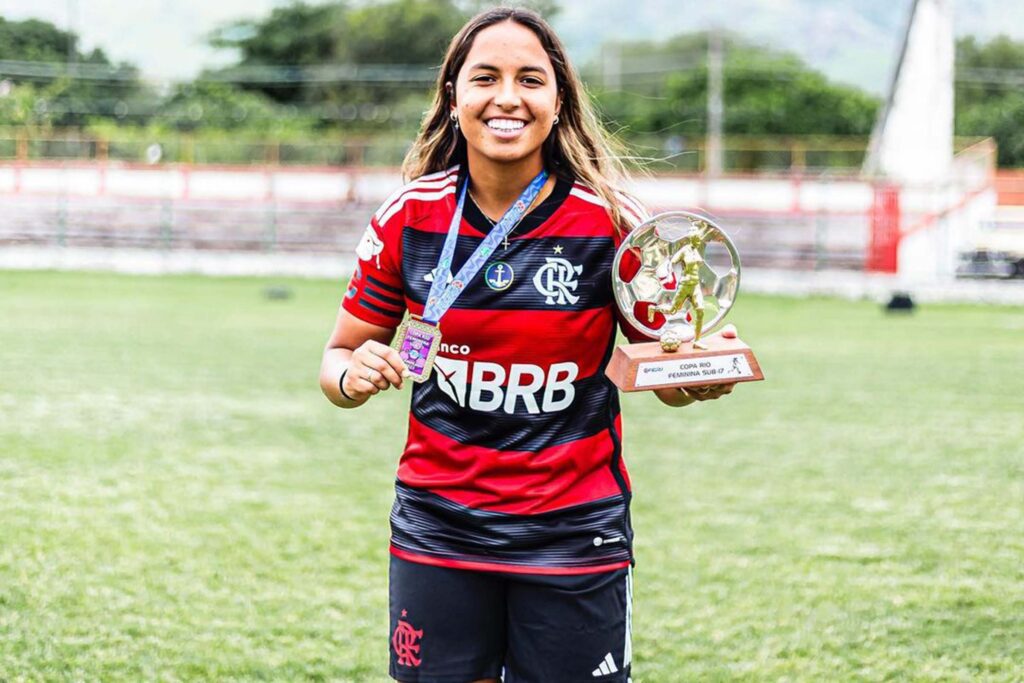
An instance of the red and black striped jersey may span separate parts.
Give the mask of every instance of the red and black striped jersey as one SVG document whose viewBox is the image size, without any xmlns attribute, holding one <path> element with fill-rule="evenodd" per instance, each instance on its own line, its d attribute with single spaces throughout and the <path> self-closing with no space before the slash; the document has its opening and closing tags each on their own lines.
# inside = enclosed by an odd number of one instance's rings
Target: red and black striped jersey
<svg viewBox="0 0 1024 683">
<path fill-rule="evenodd" d="M 396 500 L 392 515 L 392 553 L 409 560 L 438 565 L 532 573 L 581 573 L 617 569 L 631 562 L 630 484 L 621 453 L 621 424 L 617 390 L 604 374 L 620 321 L 611 290 L 611 267 L 619 240 L 602 199 L 580 183 L 558 177 L 552 194 L 522 219 L 440 321 L 442 340 L 431 379 L 413 387 L 407 442 L 398 467 Z M 395 328 L 406 312 L 421 315 L 456 202 L 456 189 L 462 181 L 458 168 L 424 176 L 400 189 L 375 213 L 357 250 L 359 261 L 343 303 L 346 310 L 371 324 Z M 467 197 L 452 267 L 457 272 L 493 225 Z M 624 196 L 622 210 L 637 221 L 644 217 L 640 207 Z M 625 329 L 631 339 L 644 339 L 637 331 Z"/>
</svg>

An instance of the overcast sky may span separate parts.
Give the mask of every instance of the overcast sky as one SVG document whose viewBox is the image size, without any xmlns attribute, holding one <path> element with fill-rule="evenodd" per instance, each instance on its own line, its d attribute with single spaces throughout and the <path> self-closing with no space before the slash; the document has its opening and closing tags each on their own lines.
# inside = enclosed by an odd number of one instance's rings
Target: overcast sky
<svg viewBox="0 0 1024 683">
<path fill-rule="evenodd" d="M 129 61 L 139 66 L 147 77 L 158 78 L 186 79 L 195 75 L 202 67 L 223 64 L 232 60 L 231 51 L 214 51 L 206 45 L 206 35 L 216 27 L 239 18 L 257 18 L 268 14 L 274 6 L 289 4 L 283 0 L 0 0 L 0 15 L 7 19 L 41 18 L 64 28 L 70 27 L 82 37 L 85 49 L 100 47 L 115 61 Z"/>
<path fill-rule="evenodd" d="M 701 29 L 714 22 L 782 48 L 793 49 L 834 78 L 857 84 L 878 92 L 888 80 L 903 21 L 911 0 L 892 0 L 883 4 L 866 0 L 727 0 L 694 2 L 688 11 L 666 11 L 666 7 L 679 7 L 677 0 L 562 0 L 563 12 L 555 21 L 578 61 L 588 57 L 586 45 L 595 46 L 607 38 L 658 37 Z M 215 28 L 236 19 L 266 16 L 275 6 L 287 5 L 290 0 L 0 0 L 0 16 L 10 19 L 40 18 L 77 31 L 86 49 L 101 46 L 112 59 L 129 61 L 139 66 L 147 78 L 184 80 L 193 77 L 202 67 L 229 64 L 235 56 L 229 51 L 214 51 L 206 45 L 206 35 Z M 956 33 L 988 37 L 1004 31 L 1024 40 L 1024 0 L 956 0 Z M 606 15 L 609 35 L 574 36 L 572 27 L 584 23 L 572 20 L 585 12 L 593 17 L 595 12 Z M 874 5 L 874 23 L 868 22 L 852 8 Z M 886 25 L 879 31 L 878 13 Z"/>
</svg>

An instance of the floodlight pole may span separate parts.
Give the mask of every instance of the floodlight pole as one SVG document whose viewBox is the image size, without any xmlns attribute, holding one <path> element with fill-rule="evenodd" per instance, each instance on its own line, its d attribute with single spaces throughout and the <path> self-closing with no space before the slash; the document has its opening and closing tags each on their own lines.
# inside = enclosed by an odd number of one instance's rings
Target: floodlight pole
<svg viewBox="0 0 1024 683">
<path fill-rule="evenodd" d="M 707 57 L 708 71 L 707 124 L 705 152 L 705 174 L 710 177 L 720 176 L 724 169 L 722 143 L 724 106 L 723 101 L 723 45 L 721 31 L 715 26 L 708 31 L 708 53 Z"/>
<path fill-rule="evenodd" d="M 66 61 L 67 72 L 70 74 L 72 67 L 76 62 L 75 45 L 74 37 L 75 33 L 75 27 L 77 23 L 77 0 L 67 0 L 67 10 L 68 18 L 67 25 L 68 37 Z"/>
</svg>

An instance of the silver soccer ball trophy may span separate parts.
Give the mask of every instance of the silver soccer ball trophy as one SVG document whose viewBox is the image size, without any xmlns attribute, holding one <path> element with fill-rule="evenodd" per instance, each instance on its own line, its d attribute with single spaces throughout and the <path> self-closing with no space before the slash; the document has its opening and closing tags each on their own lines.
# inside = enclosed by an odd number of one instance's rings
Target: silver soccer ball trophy
<svg viewBox="0 0 1024 683">
<path fill-rule="evenodd" d="M 625 317 L 636 329 L 661 342 L 662 349 L 667 352 L 676 351 L 684 341 L 692 338 L 694 348 L 704 349 L 701 338 L 719 325 L 735 302 L 740 280 L 740 260 L 734 244 L 725 232 L 707 217 L 684 211 L 674 211 L 657 215 L 631 231 L 618 250 L 613 265 L 613 289 L 617 304 Z"/>
</svg>

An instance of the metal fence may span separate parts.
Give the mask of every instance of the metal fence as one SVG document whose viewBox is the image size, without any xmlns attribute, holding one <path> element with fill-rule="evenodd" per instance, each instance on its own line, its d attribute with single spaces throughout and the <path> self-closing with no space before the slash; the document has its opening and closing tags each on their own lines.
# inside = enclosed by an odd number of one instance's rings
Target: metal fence
<svg viewBox="0 0 1024 683">
<path fill-rule="evenodd" d="M 312 251 L 341 252 L 353 250 L 369 216 L 377 207 L 368 204 L 308 205 L 271 202 L 252 204 L 242 202 L 161 200 L 133 201 L 123 199 L 68 197 L 5 198 L 3 202 L 3 218 L 0 224 L 0 245 L 43 245 L 118 248 L 226 250 L 233 251 Z"/>
<path fill-rule="evenodd" d="M 124 163 L 111 159 L 112 142 L 107 140 L 106 161 L 0 161 L 0 244 L 249 251 L 346 253 L 354 248 L 370 215 L 401 181 L 396 167 L 264 164 L 215 166 Z M 864 269 L 876 210 L 873 183 L 853 174 L 792 168 L 795 159 L 807 164 L 817 147 L 761 141 L 749 145 L 766 154 L 778 154 L 788 168 L 775 172 L 732 173 L 716 180 L 694 173 L 672 173 L 649 178 L 654 187 L 642 198 L 654 209 L 698 208 L 711 212 L 735 238 L 747 265 L 799 269 Z M 990 185 L 995 149 L 989 141 L 969 147 L 957 157 L 957 171 L 965 198 Z M 902 209 L 902 230 L 926 230 L 938 223 L 955 223 L 963 211 L 905 203 Z M 97 150 L 97 140 L 86 147 L 65 147 L 65 151 Z M 124 178 L 134 173 L 134 185 Z"/>
<path fill-rule="evenodd" d="M 138 135 L 105 137 L 69 130 L 42 132 L 25 129 L 0 130 L 0 160 L 25 162 L 36 161 L 83 161 L 163 164 L 176 163 L 261 165 L 395 166 L 401 163 L 409 147 L 408 139 L 326 136 L 319 139 L 301 139 L 271 140 L 246 137 L 214 137 L 183 134 L 162 134 L 143 137 Z"/>
<path fill-rule="evenodd" d="M 156 163 L 277 164 L 344 166 L 395 166 L 400 164 L 409 147 L 411 135 L 399 137 L 326 135 L 318 139 L 271 139 L 221 135 L 161 134 L 144 135 L 137 132 L 108 136 L 86 133 L 74 129 L 43 131 L 22 129 L 0 129 L 0 160 L 27 161 L 63 160 Z M 803 172 L 827 169 L 842 172 L 859 169 L 862 164 L 868 140 L 860 137 L 798 137 L 776 138 L 732 136 L 724 140 L 724 167 L 726 171 L 784 171 Z M 706 164 L 705 139 L 671 135 L 637 136 L 630 139 L 631 159 L 656 171 L 703 172 Z"/>
</svg>

